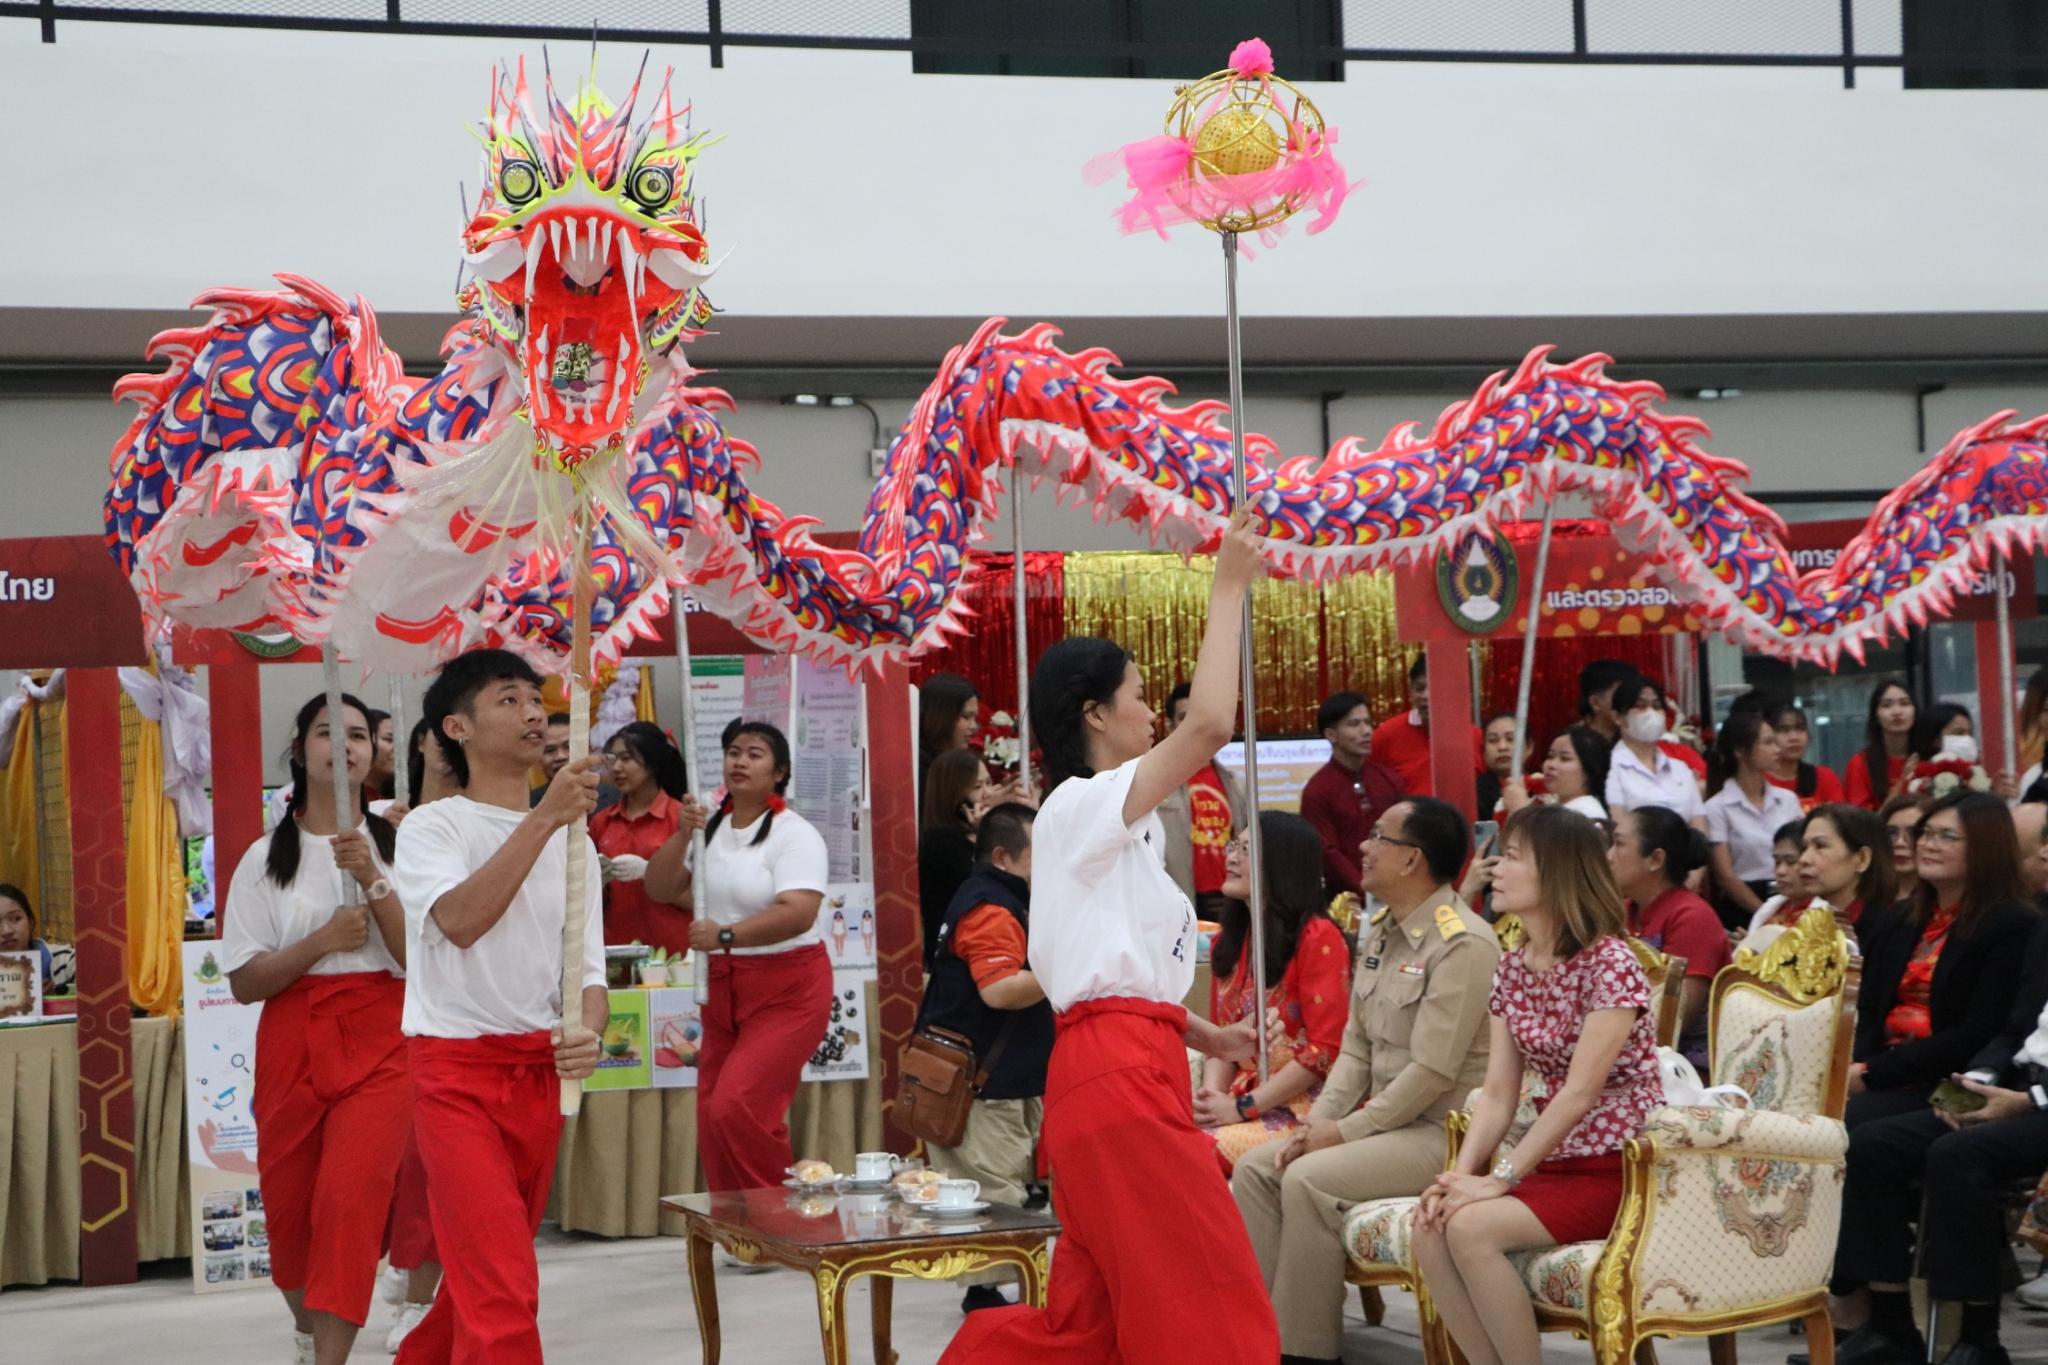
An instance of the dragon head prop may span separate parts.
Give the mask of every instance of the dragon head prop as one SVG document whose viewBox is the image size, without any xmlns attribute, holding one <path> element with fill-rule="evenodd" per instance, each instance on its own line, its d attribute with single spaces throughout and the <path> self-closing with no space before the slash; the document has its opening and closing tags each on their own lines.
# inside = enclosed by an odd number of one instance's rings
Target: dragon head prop
<svg viewBox="0 0 2048 1365">
<path fill-rule="evenodd" d="M 541 452 L 565 472 L 624 449 L 652 358 L 700 331 L 712 313 L 701 289 L 711 270 L 694 193 L 694 161 L 711 139 L 688 131 L 689 107 L 674 108 L 666 74 L 652 111 L 636 123 L 645 61 L 623 108 L 615 108 L 588 82 L 568 104 L 557 96 L 550 72 L 544 84 L 544 110 L 534 108 L 523 64 L 494 73 L 489 117 L 481 127 L 484 154 L 482 195 L 463 235 L 472 280 L 460 297 L 494 339 L 512 354 L 524 382 L 524 410 Z"/>
</svg>

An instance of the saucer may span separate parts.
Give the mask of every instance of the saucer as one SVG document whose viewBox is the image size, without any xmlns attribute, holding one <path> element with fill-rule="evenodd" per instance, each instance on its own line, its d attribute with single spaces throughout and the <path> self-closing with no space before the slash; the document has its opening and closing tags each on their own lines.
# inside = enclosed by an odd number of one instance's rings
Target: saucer
<svg viewBox="0 0 2048 1365">
<path fill-rule="evenodd" d="M 879 1192 L 889 1188 L 894 1176 L 875 1180 L 864 1180 L 851 1176 L 843 1177 L 847 1189 L 866 1192 Z"/>
<path fill-rule="evenodd" d="M 844 1178 L 836 1176 L 831 1180 L 815 1183 L 801 1181 L 794 1177 L 786 1178 L 782 1183 L 784 1187 L 797 1190 L 816 1193 L 836 1190 L 840 1188 Z"/>
<path fill-rule="evenodd" d="M 934 1203 L 920 1206 L 920 1211 L 927 1216 L 943 1218 L 954 1218 L 971 1216 L 987 1210 L 991 1205 L 986 1201 L 975 1201 L 957 1205 L 942 1205 Z"/>
</svg>

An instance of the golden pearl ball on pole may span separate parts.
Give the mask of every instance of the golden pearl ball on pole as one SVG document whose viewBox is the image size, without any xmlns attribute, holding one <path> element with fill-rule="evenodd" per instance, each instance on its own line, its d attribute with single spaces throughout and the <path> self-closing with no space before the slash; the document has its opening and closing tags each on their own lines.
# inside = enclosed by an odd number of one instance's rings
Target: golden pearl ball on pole
<svg viewBox="0 0 2048 1365">
<path fill-rule="evenodd" d="M 1226 68 L 1180 88 L 1164 122 L 1167 134 L 1185 139 L 1193 151 L 1190 178 L 1204 180 L 1253 175 L 1274 169 L 1287 155 L 1299 155 L 1321 143 L 1326 125 L 1314 104 L 1294 85 L 1278 76 L 1251 77 Z M 1275 193 L 1261 202 L 1239 205 L 1199 221 L 1216 232 L 1250 233 L 1279 223 L 1307 205 L 1308 195 Z"/>
</svg>

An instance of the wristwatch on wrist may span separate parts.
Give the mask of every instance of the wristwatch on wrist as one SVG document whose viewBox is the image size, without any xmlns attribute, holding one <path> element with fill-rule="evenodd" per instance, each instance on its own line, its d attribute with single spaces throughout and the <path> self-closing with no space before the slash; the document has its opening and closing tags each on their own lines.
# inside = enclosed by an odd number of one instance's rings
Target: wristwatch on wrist
<svg viewBox="0 0 2048 1365">
<path fill-rule="evenodd" d="M 1513 1163 L 1509 1157 L 1501 1156 L 1490 1171 L 1491 1178 L 1502 1182 L 1512 1189 L 1521 1184 L 1521 1177 L 1517 1172 Z"/>
<path fill-rule="evenodd" d="M 390 880 L 380 877 L 367 889 L 366 896 L 367 901 L 374 902 L 384 899 L 392 894 L 393 890 Z"/>
<path fill-rule="evenodd" d="M 1242 1121 L 1253 1121 L 1259 1113 L 1252 1092 L 1247 1092 L 1236 1099 L 1236 1108 Z"/>
<path fill-rule="evenodd" d="M 720 947 L 729 949 L 734 946 L 736 939 L 735 931 L 730 927 L 725 927 L 718 932 L 717 940 Z"/>
</svg>

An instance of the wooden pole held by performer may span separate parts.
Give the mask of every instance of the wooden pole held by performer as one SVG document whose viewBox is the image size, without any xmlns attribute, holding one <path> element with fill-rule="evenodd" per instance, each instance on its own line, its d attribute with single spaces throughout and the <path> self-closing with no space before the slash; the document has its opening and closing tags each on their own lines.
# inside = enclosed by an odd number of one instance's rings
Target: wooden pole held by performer
<svg viewBox="0 0 2048 1365">
<path fill-rule="evenodd" d="M 1530 584 L 1528 613 L 1517 692 L 1513 751 L 1510 781 L 1519 783 L 1525 775 L 1525 756 L 1527 748 L 1527 728 L 1536 648 L 1541 626 L 1541 608 L 1555 515 L 1555 496 L 1546 501 L 1535 567 Z"/>
<path fill-rule="evenodd" d="M 344 715 L 338 656 L 331 642 L 323 642 L 320 650 L 326 698 L 331 774 L 337 834 L 349 832 L 356 827 L 356 813 L 349 799 L 349 780 L 347 766 L 347 741 L 348 727 Z M 355 905 L 364 903 L 362 889 L 353 876 L 342 876 L 343 904 Z"/>
<path fill-rule="evenodd" d="M 1031 736 L 1029 714 L 1029 651 L 1025 567 L 1023 495 L 1023 474 L 1013 459 L 1010 472 L 1010 505 L 1013 551 L 1013 627 L 1015 644 L 1016 692 L 1015 728 L 1018 748 L 1020 793 L 1029 801 L 1035 796 L 1031 764 Z"/>
<path fill-rule="evenodd" d="M 591 672 L 591 620 L 595 586 L 589 560 L 593 509 L 585 498 L 576 510 L 572 564 L 572 650 L 567 682 L 570 704 L 570 763 L 580 762 L 589 752 Z M 587 853 L 587 816 L 579 815 L 567 833 L 565 900 L 561 978 L 561 1028 L 580 1027 L 584 957 L 586 884 L 589 871 Z M 580 1109 L 582 1082 L 563 1078 L 560 1103 L 563 1116 L 574 1116 Z"/>
<path fill-rule="evenodd" d="M 2001 719 L 2001 750 L 2002 772 L 2017 780 L 2020 773 L 2018 761 L 2018 738 L 2015 727 L 2015 704 L 2014 651 L 2007 584 L 2009 561 L 2003 550 L 1994 552 L 1991 563 L 1998 641 L 1999 706 Z"/>
</svg>

